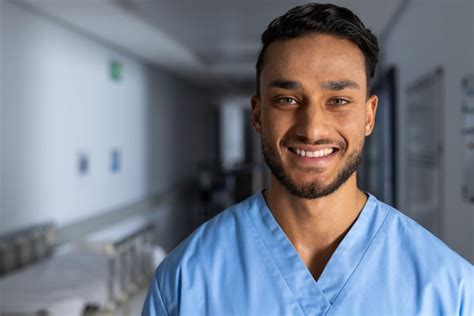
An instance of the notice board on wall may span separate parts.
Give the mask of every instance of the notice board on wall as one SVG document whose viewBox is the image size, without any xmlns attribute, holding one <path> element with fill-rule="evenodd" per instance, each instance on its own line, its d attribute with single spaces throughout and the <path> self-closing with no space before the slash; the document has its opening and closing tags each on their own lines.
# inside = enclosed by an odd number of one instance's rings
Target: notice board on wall
<svg viewBox="0 0 474 316">
<path fill-rule="evenodd" d="M 441 68 L 437 69 L 419 78 L 410 84 L 406 90 L 407 109 L 406 114 L 406 132 L 405 149 L 407 166 L 406 171 L 406 187 L 408 208 L 415 219 L 432 232 L 439 235 L 441 231 L 442 181 L 442 137 L 443 133 L 442 112 L 444 105 L 444 74 Z"/>
<path fill-rule="evenodd" d="M 461 131 L 463 148 L 462 152 L 463 156 L 463 172 L 462 195 L 469 203 L 474 203 L 474 73 L 463 78 L 461 86 L 462 90 L 462 108 L 461 106 L 462 124 Z"/>
</svg>

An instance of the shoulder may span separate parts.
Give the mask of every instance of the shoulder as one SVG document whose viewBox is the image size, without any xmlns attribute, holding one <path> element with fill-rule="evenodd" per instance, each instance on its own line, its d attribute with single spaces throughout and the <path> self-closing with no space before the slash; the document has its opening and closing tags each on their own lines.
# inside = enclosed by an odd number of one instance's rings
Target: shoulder
<svg viewBox="0 0 474 316">
<path fill-rule="evenodd" d="M 404 274 L 401 278 L 410 278 L 416 281 L 419 287 L 438 289 L 441 292 L 448 292 L 458 297 L 469 298 L 472 294 L 472 285 L 474 281 L 474 269 L 472 265 L 449 247 L 442 241 L 412 219 L 396 209 L 379 201 L 378 207 L 384 209 L 388 214 L 383 236 L 386 253 L 394 254 L 392 258 L 402 267 Z"/>
<path fill-rule="evenodd" d="M 174 249 L 166 258 L 161 265 L 163 268 L 169 266 L 176 266 L 189 263 L 197 257 L 207 261 L 212 252 L 214 252 L 221 246 L 228 246 L 236 241 L 238 232 L 246 218 L 246 210 L 252 207 L 253 201 L 256 197 L 254 196 L 246 200 L 234 205 L 220 213 L 200 226 L 189 236 Z"/>
<path fill-rule="evenodd" d="M 191 278 L 195 278 L 194 282 L 205 283 L 205 279 L 215 269 L 217 264 L 224 265 L 230 261 L 235 260 L 235 255 L 239 250 L 239 245 L 242 241 L 244 231 L 248 229 L 247 212 L 250 208 L 254 207 L 258 194 L 225 210 L 199 227 L 187 238 L 176 247 L 165 259 L 160 265 L 156 271 L 154 279 L 159 284 L 161 289 L 168 288 L 172 292 L 178 287 L 182 286 L 182 276 L 187 278 L 186 282 L 192 282 Z"/>
<path fill-rule="evenodd" d="M 409 217 L 396 209 L 380 201 L 376 201 L 374 214 L 384 216 L 384 221 L 372 243 L 365 262 L 371 271 L 375 270 L 377 273 L 361 274 L 359 281 L 367 286 L 371 285 L 378 289 L 382 283 L 387 293 L 391 293 L 392 297 L 396 297 L 395 301 L 403 302 L 408 314 L 445 315 L 469 315 L 473 307 L 473 297 L 474 269 L 472 265 L 451 249 L 442 241 Z"/>
<path fill-rule="evenodd" d="M 387 238 L 393 238 L 393 241 L 402 246 L 404 250 L 412 255 L 412 257 L 420 261 L 426 260 L 439 266 L 443 265 L 460 268 L 460 271 L 471 270 L 472 265 L 450 248 L 441 240 L 415 221 L 400 211 L 382 202 L 378 201 L 378 207 L 383 208 L 387 211 L 389 216 L 386 225 Z"/>
</svg>

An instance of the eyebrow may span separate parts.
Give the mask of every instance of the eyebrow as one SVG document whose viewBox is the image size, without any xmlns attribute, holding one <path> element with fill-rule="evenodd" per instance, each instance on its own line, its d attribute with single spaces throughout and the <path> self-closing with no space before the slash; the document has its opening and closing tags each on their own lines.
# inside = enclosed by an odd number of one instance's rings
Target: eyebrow
<svg viewBox="0 0 474 316">
<path fill-rule="evenodd" d="M 349 80 L 336 80 L 334 81 L 328 81 L 320 83 L 321 89 L 326 90 L 338 91 L 343 90 L 348 88 L 351 89 L 360 89 L 359 84 L 353 81 Z M 273 87 L 285 89 L 290 90 L 294 90 L 301 89 L 302 87 L 301 83 L 297 81 L 292 80 L 280 79 L 275 79 L 270 81 L 267 87 L 271 88 Z"/>
<path fill-rule="evenodd" d="M 359 84 L 353 81 L 349 80 L 338 80 L 336 81 L 327 81 L 320 84 L 321 89 L 326 90 L 331 90 L 338 91 L 343 90 L 347 88 L 356 89 L 360 89 L 360 88 Z"/>
<path fill-rule="evenodd" d="M 302 87 L 300 83 L 297 81 L 288 80 L 284 79 L 273 79 L 275 80 L 271 80 L 268 84 L 267 87 L 271 88 L 272 87 L 280 88 L 290 90 L 296 90 L 301 88 Z"/>
</svg>

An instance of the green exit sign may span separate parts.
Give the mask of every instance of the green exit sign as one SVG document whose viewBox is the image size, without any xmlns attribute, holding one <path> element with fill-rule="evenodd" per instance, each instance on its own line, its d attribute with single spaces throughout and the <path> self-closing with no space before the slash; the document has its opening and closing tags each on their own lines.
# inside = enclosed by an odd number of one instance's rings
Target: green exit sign
<svg viewBox="0 0 474 316">
<path fill-rule="evenodd" d="M 116 61 L 111 61 L 110 64 L 109 70 L 110 78 L 114 81 L 121 81 L 123 76 L 123 67 L 121 63 Z"/>
</svg>

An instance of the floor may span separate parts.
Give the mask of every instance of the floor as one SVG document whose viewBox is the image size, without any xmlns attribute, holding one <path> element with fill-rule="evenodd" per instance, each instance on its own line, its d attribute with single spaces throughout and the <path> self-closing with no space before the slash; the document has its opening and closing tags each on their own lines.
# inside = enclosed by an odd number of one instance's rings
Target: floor
<svg viewBox="0 0 474 316">
<path fill-rule="evenodd" d="M 128 300 L 128 304 L 121 306 L 113 313 L 113 316 L 137 316 L 141 314 L 142 307 L 146 297 L 147 292 L 148 288 L 144 288 L 133 296 Z"/>
</svg>

